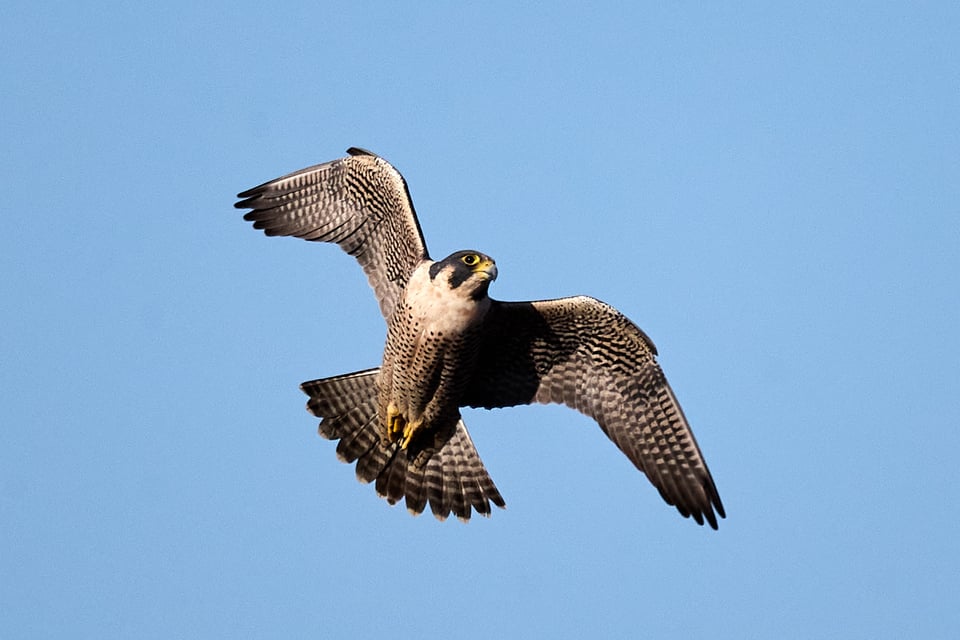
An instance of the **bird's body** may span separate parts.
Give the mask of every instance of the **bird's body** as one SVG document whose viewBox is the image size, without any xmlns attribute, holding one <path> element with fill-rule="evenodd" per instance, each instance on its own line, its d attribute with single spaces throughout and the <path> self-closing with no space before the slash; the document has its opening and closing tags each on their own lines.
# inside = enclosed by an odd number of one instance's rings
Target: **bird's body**
<svg viewBox="0 0 960 640">
<path fill-rule="evenodd" d="M 359 260 L 375 292 L 388 327 L 381 368 L 302 383 L 301 388 L 309 395 L 308 410 L 322 418 L 319 431 L 326 438 L 338 440 L 337 453 L 342 461 L 355 462 L 358 479 L 376 484 L 377 492 L 393 504 L 403 498 L 410 512 L 421 513 L 427 504 L 441 520 L 451 512 L 466 521 L 473 510 L 489 516 L 491 503 L 504 507 L 504 502 L 488 474 L 461 419 L 460 407 L 504 407 L 535 402 L 565 404 L 595 419 L 605 433 L 654 484 L 664 499 L 684 515 L 717 528 L 716 515 L 725 516 L 721 501 L 689 426 L 656 360 L 656 350 L 649 338 L 620 312 L 602 302 L 585 296 L 528 302 L 499 302 L 488 297 L 488 286 L 498 275 L 493 259 L 477 251 L 459 251 L 440 261 L 431 261 L 403 178 L 388 162 L 368 152 L 350 148 L 350 157 L 307 168 L 242 193 L 236 207 L 252 209 L 245 217 L 269 235 L 287 235 L 335 243 Z"/>
<path fill-rule="evenodd" d="M 492 260 L 473 252 L 460 252 L 440 262 L 425 260 L 414 269 L 397 306 L 388 321 L 387 339 L 378 380 L 379 412 L 387 441 L 400 439 L 401 448 L 408 449 L 419 432 L 447 434 L 460 418 L 459 409 L 464 390 L 470 379 L 478 351 L 482 324 L 492 302 L 486 293 L 488 284 L 497 274 Z M 473 266 L 464 265 L 464 261 L 477 261 Z"/>
</svg>

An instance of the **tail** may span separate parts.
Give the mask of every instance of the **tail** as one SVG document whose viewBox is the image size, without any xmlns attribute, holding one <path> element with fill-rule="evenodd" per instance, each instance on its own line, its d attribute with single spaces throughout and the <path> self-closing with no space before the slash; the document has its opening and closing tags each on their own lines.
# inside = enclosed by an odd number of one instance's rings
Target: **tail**
<svg viewBox="0 0 960 640">
<path fill-rule="evenodd" d="M 487 517 L 491 512 L 490 502 L 502 508 L 505 503 L 484 466 L 462 420 L 458 422 L 450 438 L 426 459 L 399 448 L 398 444 L 385 442 L 382 438 L 377 406 L 376 380 L 379 369 L 368 370 L 302 383 L 301 388 L 310 398 L 306 406 L 310 412 L 321 419 L 319 434 L 328 440 L 339 440 L 336 451 L 339 459 L 347 464 L 356 461 L 356 475 L 361 482 L 368 483 L 375 480 L 376 493 L 393 505 L 404 497 L 408 511 L 416 515 L 423 512 L 428 501 L 435 516 L 443 521 L 451 512 L 463 521 L 470 520 L 471 509 Z"/>
</svg>

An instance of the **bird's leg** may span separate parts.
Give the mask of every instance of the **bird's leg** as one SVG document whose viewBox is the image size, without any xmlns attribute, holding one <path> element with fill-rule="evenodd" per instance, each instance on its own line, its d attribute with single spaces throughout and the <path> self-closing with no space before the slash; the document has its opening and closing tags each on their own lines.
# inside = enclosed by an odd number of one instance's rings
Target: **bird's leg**
<svg viewBox="0 0 960 640">
<path fill-rule="evenodd" d="M 414 421 L 412 422 L 407 422 L 403 430 L 403 436 L 400 442 L 401 449 L 407 449 L 413 439 L 419 432 L 422 425 L 422 421 Z"/>
<path fill-rule="evenodd" d="M 393 443 L 400 439 L 407 426 L 407 422 L 396 405 L 392 402 L 387 406 L 386 427 L 386 442 Z"/>
<path fill-rule="evenodd" d="M 386 442 L 390 443 L 399 442 L 401 449 L 407 449 L 420 431 L 423 423 L 423 419 L 410 421 L 404 416 L 396 405 L 391 402 L 387 408 L 386 433 Z"/>
</svg>

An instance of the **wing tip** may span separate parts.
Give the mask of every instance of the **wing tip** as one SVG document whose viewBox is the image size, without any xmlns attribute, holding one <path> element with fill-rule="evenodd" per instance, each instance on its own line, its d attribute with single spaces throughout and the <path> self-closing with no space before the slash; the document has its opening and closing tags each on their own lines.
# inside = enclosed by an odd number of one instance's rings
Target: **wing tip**
<svg viewBox="0 0 960 640">
<path fill-rule="evenodd" d="M 377 154 L 373 152 L 363 148 L 359 147 L 349 147 L 346 152 L 351 156 L 369 156 L 377 158 L 382 157 Z"/>
<path fill-rule="evenodd" d="M 726 514 L 722 504 L 718 496 L 714 495 L 711 499 L 710 503 L 687 514 L 683 508 L 677 508 L 684 517 L 691 517 L 700 525 L 708 524 L 714 530 L 718 530 L 718 515 L 720 519 L 726 519 Z"/>
</svg>

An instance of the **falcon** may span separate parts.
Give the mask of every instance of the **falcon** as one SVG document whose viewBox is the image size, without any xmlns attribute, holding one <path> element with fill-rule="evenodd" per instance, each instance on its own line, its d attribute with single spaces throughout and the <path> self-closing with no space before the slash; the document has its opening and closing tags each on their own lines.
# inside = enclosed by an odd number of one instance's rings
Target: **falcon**
<svg viewBox="0 0 960 640">
<path fill-rule="evenodd" d="M 386 160 L 366 150 L 350 148 L 347 157 L 303 169 L 240 193 L 235 207 L 249 210 L 243 217 L 269 236 L 293 236 L 312 241 L 335 243 L 360 262 L 388 327 L 381 367 L 302 383 L 309 412 L 320 418 L 319 435 L 337 442 L 337 458 L 356 465 L 356 476 L 364 483 L 374 482 L 377 493 L 393 505 L 402 500 L 415 516 L 429 507 L 441 521 L 451 513 L 466 522 L 474 511 L 488 517 L 492 505 L 506 505 L 480 458 L 460 414 L 463 406 L 488 409 L 536 403 L 560 403 L 589 416 L 658 490 L 663 499 L 685 516 L 717 529 L 717 516 L 726 517 L 716 487 L 685 416 L 657 361 L 657 349 L 644 332 L 614 308 L 589 296 L 506 303 L 490 298 L 487 291 L 499 273 L 493 259 L 477 250 L 462 250 L 436 262 L 430 258 L 404 177 Z"/>
</svg>

